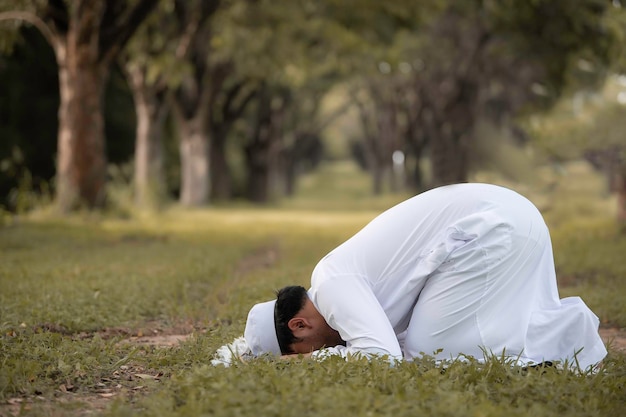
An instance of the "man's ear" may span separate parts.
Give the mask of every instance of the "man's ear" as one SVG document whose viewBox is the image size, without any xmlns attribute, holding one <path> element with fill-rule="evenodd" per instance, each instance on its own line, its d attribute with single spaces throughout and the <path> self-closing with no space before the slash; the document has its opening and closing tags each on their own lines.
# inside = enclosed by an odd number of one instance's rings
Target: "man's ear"
<svg viewBox="0 0 626 417">
<path fill-rule="evenodd" d="M 294 317 L 288 321 L 288 328 L 292 331 L 293 335 L 299 338 L 302 334 L 302 332 L 305 332 L 310 326 L 309 322 L 305 319 L 301 317 Z"/>
</svg>

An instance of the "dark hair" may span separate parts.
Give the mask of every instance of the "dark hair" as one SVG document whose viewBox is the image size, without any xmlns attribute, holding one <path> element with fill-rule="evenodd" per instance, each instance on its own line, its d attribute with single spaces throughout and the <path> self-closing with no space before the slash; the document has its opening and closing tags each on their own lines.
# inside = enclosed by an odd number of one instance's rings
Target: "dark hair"
<svg viewBox="0 0 626 417">
<path fill-rule="evenodd" d="M 274 311 L 274 323 L 279 344 L 282 354 L 288 354 L 294 352 L 290 349 L 290 345 L 301 340 L 294 336 L 292 332 L 289 328 L 288 323 L 303 307 L 308 296 L 305 288 L 301 286 L 288 286 L 277 291 L 277 299 Z"/>
</svg>

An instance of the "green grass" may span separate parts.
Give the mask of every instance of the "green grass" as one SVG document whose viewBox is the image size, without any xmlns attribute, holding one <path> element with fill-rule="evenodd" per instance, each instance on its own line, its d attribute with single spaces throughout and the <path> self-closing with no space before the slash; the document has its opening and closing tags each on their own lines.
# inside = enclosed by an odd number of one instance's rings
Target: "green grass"
<svg viewBox="0 0 626 417">
<path fill-rule="evenodd" d="M 451 364 L 445 369 L 428 358 L 391 367 L 385 362 L 329 360 L 325 362 L 257 360 L 227 368 L 209 365 L 215 350 L 242 333 L 247 310 L 253 303 L 272 298 L 274 290 L 290 283 L 308 284 L 310 273 L 318 259 L 384 209 L 405 197 L 397 194 L 374 198 L 360 189 L 368 182 L 357 172 L 344 167 L 331 167 L 343 172 L 341 182 L 324 188 L 325 173 L 306 179 L 305 193 L 271 208 L 225 207 L 196 210 L 170 209 L 157 215 L 138 214 L 127 220 L 97 215 L 81 215 L 59 220 L 39 212 L 0 228 L 0 416 L 15 414 L 57 416 L 95 414 L 118 416 L 260 415 L 265 416 L 339 415 L 520 416 L 619 416 L 626 406 L 626 356 L 612 348 L 602 371 L 592 376 L 551 369 L 526 371 L 493 357 L 484 365 L 472 362 Z M 561 182 L 550 193 L 527 186 L 533 200 L 540 201 L 552 230 L 562 296 L 580 295 L 607 325 L 626 327 L 625 236 L 617 234 L 611 219 L 611 204 L 588 172 L 575 171 L 568 177 L 577 187 Z M 174 347 L 159 347 L 123 341 L 147 333 L 177 333 L 181 328 L 192 337 Z"/>
</svg>

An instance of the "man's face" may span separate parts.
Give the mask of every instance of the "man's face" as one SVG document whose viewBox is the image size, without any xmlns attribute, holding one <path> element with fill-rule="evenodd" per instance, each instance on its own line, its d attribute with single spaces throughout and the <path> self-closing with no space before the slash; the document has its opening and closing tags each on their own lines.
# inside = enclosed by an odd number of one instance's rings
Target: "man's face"
<svg viewBox="0 0 626 417">
<path fill-rule="evenodd" d="M 330 327 L 320 314 L 316 317 L 309 320 L 309 327 L 302 328 L 300 331 L 294 332 L 294 335 L 300 339 L 301 341 L 292 344 L 290 347 L 294 353 L 301 354 L 311 353 L 312 352 L 327 347 L 333 347 L 339 345 L 345 345 L 338 332 Z"/>
<path fill-rule="evenodd" d="M 292 351 L 297 354 L 303 354 L 310 353 L 314 351 L 318 350 L 326 346 L 321 340 L 310 339 L 308 338 L 298 342 L 294 343 L 290 346 Z"/>
</svg>

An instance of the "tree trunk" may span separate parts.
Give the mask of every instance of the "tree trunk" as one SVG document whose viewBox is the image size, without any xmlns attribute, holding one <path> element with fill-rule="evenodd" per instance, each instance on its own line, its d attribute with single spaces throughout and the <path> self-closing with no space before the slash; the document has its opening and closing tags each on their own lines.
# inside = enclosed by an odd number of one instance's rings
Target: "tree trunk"
<svg viewBox="0 0 626 417">
<path fill-rule="evenodd" d="M 259 132 L 258 138 L 252 144 L 248 145 L 245 149 L 247 172 L 247 197 L 250 201 L 258 203 L 264 203 L 269 202 L 271 150 L 271 141 L 268 137 L 264 138 L 267 134 L 263 132 Z"/>
<path fill-rule="evenodd" d="M 59 86 L 60 92 L 57 183 L 57 204 L 62 213 L 84 205 L 89 208 L 103 207 L 105 200 L 106 163 L 103 114 L 103 92 L 109 69 L 97 61 L 97 48 L 90 48 L 69 40 L 67 48 L 57 47 L 57 59 L 59 67 Z"/>
<path fill-rule="evenodd" d="M 376 164 L 371 168 L 371 172 L 373 180 L 373 194 L 377 196 L 382 195 L 383 191 L 384 177 L 385 177 L 384 173 L 385 171 L 384 167 L 380 164 Z"/>
<path fill-rule="evenodd" d="M 71 2 L 47 2 L 44 19 L 28 11 L 16 11 L 0 13 L 0 20 L 11 19 L 27 21 L 37 27 L 53 48 L 59 69 L 59 89 L 60 95 L 57 167 L 56 202 L 61 212 L 67 212 L 78 207 L 98 208 L 105 204 L 106 161 L 103 114 L 103 91 L 107 80 L 110 65 L 139 26 L 157 5 L 158 0 L 140 0 L 133 2 L 131 6 L 99 0 L 75 0 Z"/>
<path fill-rule="evenodd" d="M 475 116 L 475 109 L 477 105 L 477 85 L 470 80 L 458 79 L 449 81 L 453 92 L 446 98 L 442 95 L 438 96 L 441 101 L 439 105 L 432 106 L 432 112 L 428 118 L 431 128 L 429 132 L 433 186 L 437 186 L 456 183 L 467 182 L 469 171 L 469 143 L 474 130 Z"/>
<path fill-rule="evenodd" d="M 155 208 L 162 204 L 167 193 L 164 172 L 164 154 L 162 133 L 167 112 L 167 106 L 164 99 L 165 91 L 147 86 L 144 72 L 137 68 L 126 68 L 133 95 L 137 120 L 136 133 L 134 179 L 135 195 L 135 204 L 140 207 L 151 207 Z"/>
<path fill-rule="evenodd" d="M 196 118 L 185 120 L 180 118 L 179 125 L 181 134 L 180 143 L 181 177 L 181 189 L 180 200 L 181 204 L 188 207 L 195 206 L 200 206 L 206 204 L 209 198 L 209 139 L 207 131 L 204 127 L 202 118 L 197 116 Z"/>
<path fill-rule="evenodd" d="M 438 186 L 463 182 L 467 182 L 468 168 L 468 151 L 465 143 L 467 138 L 462 135 L 458 137 L 444 127 L 437 137 L 433 137 L 430 146 L 432 168 L 432 186 Z"/>
<path fill-rule="evenodd" d="M 412 190 L 417 193 L 424 191 L 425 187 L 424 178 L 420 164 L 420 160 L 415 158 L 415 164 L 410 173 L 409 179 L 409 183 L 408 185 L 410 190 Z"/>
<path fill-rule="evenodd" d="M 279 133 L 282 116 L 282 106 L 272 106 L 273 94 L 265 87 L 258 95 L 257 101 L 256 120 L 251 135 L 251 141 L 245 148 L 247 175 L 247 196 L 250 201 L 258 203 L 267 203 L 270 198 L 271 182 L 273 171 L 277 162 Z"/>
<path fill-rule="evenodd" d="M 623 164 L 618 172 L 616 180 L 615 188 L 617 195 L 617 219 L 619 227 L 622 233 L 626 233 L 626 164 Z"/>
<path fill-rule="evenodd" d="M 215 201 L 226 201 L 231 199 L 233 195 L 231 174 L 226 155 L 226 132 L 214 131 L 211 140 L 210 148 L 211 190 L 211 198 Z"/>
<path fill-rule="evenodd" d="M 393 147 L 393 143 L 396 139 L 393 129 L 396 126 L 391 122 L 390 117 L 395 117 L 395 112 L 392 116 L 389 104 L 383 101 L 384 99 L 380 94 L 380 89 L 372 82 L 368 87 L 370 94 L 370 98 L 375 102 L 369 106 L 360 100 L 355 100 L 359 110 L 359 115 L 364 137 L 364 147 L 366 167 L 372 178 L 372 191 L 374 195 L 381 195 L 383 191 L 384 181 L 386 172 L 391 163 L 391 153 L 389 149 Z"/>
<path fill-rule="evenodd" d="M 381 173 L 376 175 L 380 175 L 379 181 L 382 183 L 377 186 L 376 194 L 383 193 L 383 183 L 387 178 L 391 191 L 398 191 L 395 182 L 393 167 L 393 161 L 392 156 L 394 151 L 399 149 L 399 141 L 397 121 L 397 110 L 391 98 L 387 98 L 378 103 L 377 109 L 378 137 L 380 144 L 379 150 L 380 154 L 379 158 Z"/>
<path fill-rule="evenodd" d="M 293 197 L 295 193 L 296 188 L 297 168 L 297 163 L 295 153 L 292 148 L 289 153 L 289 151 L 282 152 L 281 157 L 281 165 L 283 173 L 284 187 L 284 192 L 287 197 Z"/>
</svg>

